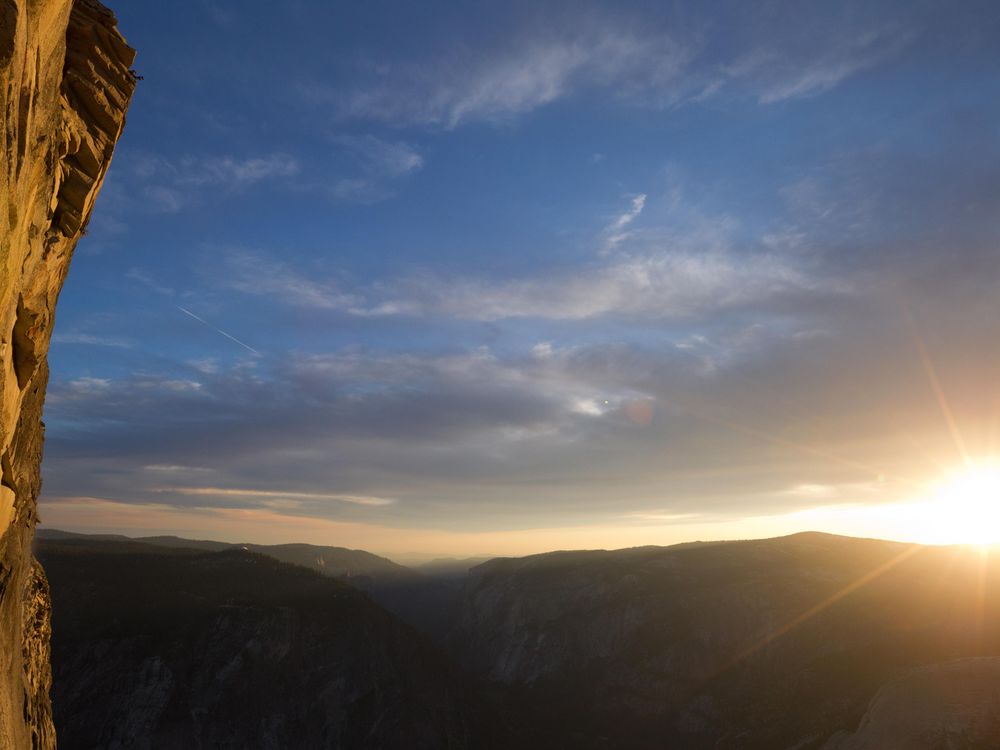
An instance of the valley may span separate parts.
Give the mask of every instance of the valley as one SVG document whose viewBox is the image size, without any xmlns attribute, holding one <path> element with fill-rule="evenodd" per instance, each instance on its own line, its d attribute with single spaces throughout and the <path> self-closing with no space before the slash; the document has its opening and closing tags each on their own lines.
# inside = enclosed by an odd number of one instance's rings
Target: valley
<svg viewBox="0 0 1000 750">
<path fill-rule="evenodd" d="M 42 532 L 35 549 L 50 578 L 53 600 L 53 703 L 57 731 L 66 747 L 114 746 L 109 731 L 159 742 L 181 736 L 188 747 L 234 747 L 258 735 L 276 746 L 372 747 L 787 748 L 873 748 L 869 735 L 901 727 L 899 692 L 917 681 L 922 731 L 946 742 L 912 747 L 974 748 L 1000 739 L 1000 726 L 982 719 L 983 707 L 1000 708 L 998 691 L 974 690 L 965 714 L 947 676 L 972 668 L 980 685 L 1000 674 L 1000 560 L 977 548 L 921 546 L 809 533 L 774 539 L 599 551 L 558 552 L 478 563 L 458 582 L 451 568 L 440 579 L 355 550 L 281 545 L 276 547 L 94 537 Z M 367 560 L 367 576 L 352 576 L 333 561 Z M 313 569 L 280 561 L 292 548 Z M 377 740 L 357 734 L 365 725 L 380 733 Z M 936 701 L 929 683 L 949 697 Z"/>
</svg>

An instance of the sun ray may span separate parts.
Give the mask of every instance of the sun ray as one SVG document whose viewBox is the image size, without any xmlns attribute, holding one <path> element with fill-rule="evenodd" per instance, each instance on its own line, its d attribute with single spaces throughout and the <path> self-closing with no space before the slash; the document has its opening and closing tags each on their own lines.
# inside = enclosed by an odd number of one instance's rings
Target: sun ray
<svg viewBox="0 0 1000 750">
<path fill-rule="evenodd" d="M 670 404 L 682 411 L 698 419 L 712 423 L 738 433 L 763 440 L 772 444 L 784 447 L 838 464 L 843 467 L 862 472 L 870 476 L 888 478 L 919 491 L 926 491 L 926 485 L 874 466 L 851 459 L 830 451 L 807 444 L 789 440 L 727 418 L 714 415 L 706 408 L 698 408 L 692 405 L 671 401 Z"/>
<path fill-rule="evenodd" d="M 986 631 L 986 611 L 988 570 L 990 562 L 990 550 L 987 546 L 978 550 L 978 563 L 976 597 L 976 615 L 975 619 L 977 630 L 976 634 L 978 642 L 982 640 Z"/>
<path fill-rule="evenodd" d="M 909 308 L 904 301 L 903 308 L 909 329 L 923 368 L 956 448 L 964 464 L 968 465 L 970 461 L 970 456 L 953 412 L 924 341 L 917 328 L 915 321 Z"/>
<path fill-rule="evenodd" d="M 832 606 L 859 589 L 875 580 L 925 548 L 920 545 L 909 545 L 901 552 L 823 600 L 777 628 L 766 634 L 739 653 L 720 671 L 725 671 L 748 658 L 765 647 Z"/>
<path fill-rule="evenodd" d="M 875 580 L 927 547 L 913 543 L 905 547 L 902 551 L 824 599 L 778 627 L 773 629 L 750 644 L 724 663 L 703 677 L 687 694 L 689 700 L 706 688 L 709 684 L 759 651 L 826 610 L 856 591 Z"/>
</svg>

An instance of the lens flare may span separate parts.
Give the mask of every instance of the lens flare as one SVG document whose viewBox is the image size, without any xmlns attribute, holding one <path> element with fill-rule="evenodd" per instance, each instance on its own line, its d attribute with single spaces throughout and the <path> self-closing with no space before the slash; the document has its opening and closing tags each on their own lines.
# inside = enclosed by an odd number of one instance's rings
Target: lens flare
<svg viewBox="0 0 1000 750">
<path fill-rule="evenodd" d="M 927 525 L 927 532 L 944 542 L 970 544 L 991 544 L 1000 543 L 1000 461 L 992 460 L 987 462 L 972 463 L 965 469 L 948 478 L 938 486 L 922 510 L 925 517 L 921 521 Z"/>
</svg>

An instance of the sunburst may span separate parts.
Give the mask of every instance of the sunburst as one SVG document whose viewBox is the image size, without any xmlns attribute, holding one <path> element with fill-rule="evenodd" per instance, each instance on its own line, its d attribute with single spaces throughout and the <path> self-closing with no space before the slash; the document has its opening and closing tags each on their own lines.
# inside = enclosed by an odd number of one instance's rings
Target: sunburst
<svg viewBox="0 0 1000 750">
<path fill-rule="evenodd" d="M 968 466 L 948 477 L 934 488 L 928 501 L 923 504 L 922 523 L 927 525 L 926 533 L 944 542 L 967 544 L 991 544 L 1000 543 L 1000 460 L 993 459 L 988 461 L 970 462 Z"/>
</svg>

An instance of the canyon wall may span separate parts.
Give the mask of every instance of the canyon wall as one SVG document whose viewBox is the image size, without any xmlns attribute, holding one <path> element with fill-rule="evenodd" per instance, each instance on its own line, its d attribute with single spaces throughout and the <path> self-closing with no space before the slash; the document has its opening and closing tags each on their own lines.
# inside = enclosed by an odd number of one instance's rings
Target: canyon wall
<svg viewBox="0 0 1000 750">
<path fill-rule="evenodd" d="M 75 246 L 86 227 L 113 152 L 135 84 L 130 68 L 135 54 L 117 30 L 115 15 L 94 0 L 0 0 L 0 93 L 2 100 L 3 162 L 0 171 L 0 507 L 0 748 L 50 748 L 56 746 L 49 702 L 49 598 L 45 575 L 30 552 L 36 522 L 43 434 L 41 418 L 47 375 L 46 355 L 53 325 L 55 304 Z"/>
<path fill-rule="evenodd" d="M 516 721 L 537 734 L 519 747 L 628 748 L 633 750 L 733 748 L 756 750 L 787 748 L 838 750 L 973 750 L 1000 746 L 1000 558 L 961 547 L 919 547 L 890 542 L 805 533 L 774 539 L 596 551 L 574 551 L 492 560 L 471 570 L 449 646 L 471 673 L 509 687 L 518 698 Z"/>
</svg>

